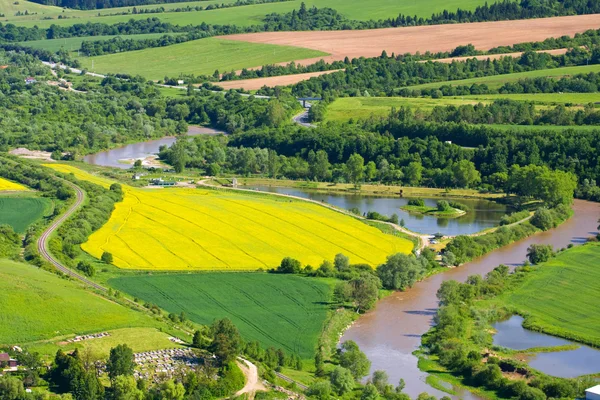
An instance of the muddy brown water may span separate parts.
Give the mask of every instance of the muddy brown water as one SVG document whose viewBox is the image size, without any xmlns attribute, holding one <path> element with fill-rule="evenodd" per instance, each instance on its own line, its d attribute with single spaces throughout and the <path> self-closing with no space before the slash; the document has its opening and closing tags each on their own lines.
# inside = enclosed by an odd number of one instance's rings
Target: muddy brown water
<svg viewBox="0 0 600 400">
<path fill-rule="evenodd" d="M 433 323 L 433 317 L 438 306 L 436 293 L 442 282 L 448 280 L 465 281 L 470 274 L 486 274 L 501 263 L 513 267 L 519 265 L 525 260 L 527 249 L 531 244 L 550 244 L 557 248 L 565 247 L 571 243 L 576 245 L 584 243 L 587 237 L 596 234 L 597 221 L 600 214 L 600 204 L 576 200 L 573 206 L 575 213 L 571 219 L 555 229 L 535 235 L 495 251 L 462 266 L 431 277 L 419 283 L 405 292 L 398 292 L 382 300 L 374 310 L 360 317 L 353 326 L 346 331 L 340 341 L 354 340 L 366 354 L 372 363 L 371 372 L 375 370 L 385 370 L 389 376 L 391 383 L 396 384 L 402 377 L 406 383 L 406 393 L 415 398 L 420 392 L 427 392 L 439 397 L 447 394 L 433 388 L 425 383 L 427 374 L 417 368 L 417 358 L 411 354 L 420 346 L 421 336 L 429 330 Z M 478 397 L 468 392 L 458 392 L 460 398 L 476 399 Z"/>
</svg>

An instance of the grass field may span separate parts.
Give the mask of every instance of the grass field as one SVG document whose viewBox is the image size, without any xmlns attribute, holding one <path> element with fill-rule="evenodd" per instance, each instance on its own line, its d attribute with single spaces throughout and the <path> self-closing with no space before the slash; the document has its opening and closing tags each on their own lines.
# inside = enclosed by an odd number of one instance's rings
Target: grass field
<svg viewBox="0 0 600 400">
<path fill-rule="evenodd" d="M 227 317 L 232 320 L 246 340 L 257 340 L 266 347 L 272 346 L 283 349 L 287 352 L 297 354 L 306 359 L 312 357 L 329 307 L 330 293 L 330 286 L 320 280 L 289 275 L 279 275 L 260 273 L 237 273 L 233 274 L 211 273 L 202 274 L 175 274 L 148 276 L 125 277 L 110 280 L 109 284 L 116 288 L 146 301 L 151 302 L 170 312 L 179 313 L 183 310 L 190 320 L 202 324 L 210 324 L 216 319 Z"/>
<path fill-rule="evenodd" d="M 0 344 L 17 344 L 78 334 L 94 333 L 112 329 L 130 327 L 153 327 L 157 324 L 149 317 L 106 300 L 81 288 L 78 284 L 32 266 L 5 260 L 0 260 L 0 335 Z"/>
<path fill-rule="evenodd" d="M 112 72 L 117 73 L 139 74 L 149 79 L 163 79 L 165 75 L 177 76 L 181 73 L 188 74 L 211 74 L 217 69 L 221 72 L 241 69 L 247 67 L 254 67 L 297 59 L 323 56 L 327 54 L 319 51 L 288 46 L 267 45 L 207 38 L 165 47 L 152 48 L 136 51 L 113 54 L 89 58 L 79 58 L 85 68 L 92 71 L 92 59 L 94 63 L 93 72 L 104 73 Z"/>
<path fill-rule="evenodd" d="M 40 219 L 47 212 L 50 207 L 51 203 L 50 199 L 38 197 L 8 196 L 0 196 L 0 224 L 9 224 L 18 233 L 24 233 L 28 226 Z"/>
<path fill-rule="evenodd" d="M 552 105 L 553 104 L 562 104 L 585 105 L 591 103 L 596 103 L 600 102 L 600 93 L 537 93 L 533 94 L 499 94 L 477 95 L 465 96 L 458 98 L 467 101 L 477 100 L 475 101 L 489 101 L 499 99 L 506 99 L 518 101 L 529 101 L 538 104 Z"/>
<path fill-rule="evenodd" d="M 56 7 L 46 7 L 31 3 L 22 1 L 30 11 L 35 7 L 38 15 L 18 17 L 14 17 L 14 12 L 8 12 L 3 20 L 7 20 L 18 25 L 31 26 L 36 25 L 42 28 L 48 28 L 51 24 L 64 25 L 69 25 L 91 21 L 112 24 L 119 22 L 125 22 L 132 18 L 137 19 L 144 19 L 150 17 L 158 17 L 164 22 L 170 22 L 174 24 L 185 25 L 189 24 L 198 25 L 204 22 L 211 24 L 234 24 L 240 26 L 248 26 L 260 24 L 265 16 L 270 13 L 285 13 L 299 8 L 302 1 L 308 6 L 327 7 L 333 8 L 350 19 L 363 20 L 380 19 L 396 17 L 401 13 L 413 16 L 429 17 L 433 14 L 445 10 L 455 11 L 459 8 L 472 10 L 486 2 L 482 0 L 422 0 L 418 2 L 407 0 L 374 0 L 366 2 L 360 0 L 294 0 L 285 2 L 236 7 L 206 11 L 180 12 L 168 12 L 157 14 L 148 14 L 105 16 L 97 17 L 98 13 L 104 15 L 122 12 L 130 7 L 88 11 L 70 10 L 63 11 Z M 217 0 L 185 3 L 164 4 L 166 10 L 189 5 L 201 5 L 205 6 L 211 3 L 230 3 L 234 0 Z M 56 19 L 59 14 L 70 17 L 67 19 Z M 154 8 L 158 6 L 141 6 L 137 8 Z M 5 3 L 11 0 L 0 0 Z M 53 17 L 49 20 L 42 18 Z"/>
<path fill-rule="evenodd" d="M 517 81 L 524 78 L 547 77 L 559 77 L 600 71 L 600 64 L 595 65 L 567 67 L 532 71 L 492 76 L 450 81 L 438 82 L 431 83 L 420 85 L 410 86 L 409 89 L 426 89 L 437 88 L 444 85 L 459 86 L 465 85 L 469 86 L 473 84 L 485 84 L 492 88 L 500 88 L 504 83 Z"/>
<path fill-rule="evenodd" d="M 73 343 L 68 343 L 64 340 L 58 339 L 31 343 L 27 345 L 29 351 L 47 355 L 54 355 L 59 348 L 66 352 L 78 349 L 88 349 L 94 356 L 105 358 L 109 355 L 110 349 L 120 344 L 126 343 L 135 352 L 141 352 L 160 349 L 183 347 L 169 340 L 169 334 L 152 327 L 144 327 L 142 328 L 124 328 L 107 331 L 110 336 Z"/>
<path fill-rule="evenodd" d="M 14 182 L 1 178 L 0 179 L 0 192 L 5 191 L 24 191 L 28 190 L 26 187 L 18 183 Z"/>
<path fill-rule="evenodd" d="M 176 188 L 170 189 L 138 189 L 124 186 L 126 194 L 123 202 L 118 203 L 108 223 L 92 235 L 82 248 L 99 259 L 103 251 L 112 252 L 115 266 L 127 269 L 154 270 L 251 270 L 276 267 L 284 257 L 289 256 L 316 267 L 325 259 L 332 260 L 336 253 L 345 253 L 353 263 L 366 263 L 375 266 L 385 261 L 388 255 L 399 252 L 409 253 L 414 246 L 410 241 L 386 234 L 353 218 L 312 203 L 274 196 L 221 190 Z M 105 185 L 110 183 L 69 166 L 51 164 L 53 168 L 76 171 L 79 179 L 89 179 Z"/>
<path fill-rule="evenodd" d="M 600 279 L 600 244 L 595 243 L 574 248 L 562 253 L 555 258 L 539 267 L 536 271 L 528 275 L 525 282 L 517 288 L 498 298 L 498 302 L 515 308 L 528 316 L 526 323 L 542 329 L 548 333 L 600 345 L 600 300 L 597 283 Z"/>
<path fill-rule="evenodd" d="M 334 102 L 328 105 L 325 117 L 326 121 L 347 121 L 351 119 L 357 120 L 367 118 L 372 115 L 379 116 L 384 116 L 388 115 L 392 107 L 399 108 L 403 106 L 408 106 L 414 109 L 419 108 L 429 111 L 436 106 L 456 105 L 457 106 L 467 104 L 488 103 L 491 101 L 479 100 L 465 100 L 458 98 L 444 98 L 440 99 L 424 98 L 388 97 L 346 97 L 336 99 Z"/>
<path fill-rule="evenodd" d="M 21 42 L 21 45 L 29 47 L 42 49 L 55 52 L 63 48 L 68 51 L 76 51 L 81 48 L 81 44 L 85 41 L 92 41 L 107 40 L 120 36 L 116 35 L 102 36 L 80 37 L 33 41 Z M 121 35 L 120 37 L 124 39 L 131 39 L 138 40 L 154 38 L 159 38 L 165 35 L 181 35 L 178 33 L 158 33 L 156 34 Z"/>
</svg>

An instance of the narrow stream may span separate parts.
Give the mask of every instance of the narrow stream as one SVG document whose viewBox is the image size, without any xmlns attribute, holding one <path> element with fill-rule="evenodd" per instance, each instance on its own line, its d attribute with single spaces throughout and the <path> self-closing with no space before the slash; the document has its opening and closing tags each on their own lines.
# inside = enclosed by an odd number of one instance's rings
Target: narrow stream
<svg viewBox="0 0 600 400">
<path fill-rule="evenodd" d="M 550 244 L 557 248 L 566 247 L 569 243 L 578 244 L 584 243 L 586 238 L 596 233 L 597 220 L 600 215 L 600 204 L 577 200 L 574 204 L 574 216 L 556 229 L 538 234 L 492 252 L 485 256 L 459 267 L 431 277 L 415 285 L 412 289 L 394 294 L 379 302 L 376 309 L 360 317 L 357 321 L 343 336 L 341 341 L 354 340 L 366 354 L 372 363 L 372 370 L 385 370 L 390 378 L 390 382 L 396 384 L 402 377 L 406 383 L 406 393 L 415 398 L 420 392 L 427 392 L 441 398 L 446 394 L 431 387 L 425 383 L 427 374 L 417 368 L 417 358 L 411 354 L 419 347 L 422 335 L 430 329 L 437 307 L 436 293 L 443 281 L 448 280 L 465 281 L 468 276 L 474 274 L 485 274 L 500 264 L 515 266 L 520 265 L 525 260 L 527 249 L 531 244 Z M 459 393 L 458 397 L 474 399 L 478 397 L 468 393 Z"/>
</svg>

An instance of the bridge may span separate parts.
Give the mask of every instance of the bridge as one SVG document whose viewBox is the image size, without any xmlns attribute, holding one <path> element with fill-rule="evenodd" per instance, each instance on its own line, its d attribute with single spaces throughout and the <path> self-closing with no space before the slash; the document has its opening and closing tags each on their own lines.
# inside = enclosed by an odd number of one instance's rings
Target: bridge
<svg viewBox="0 0 600 400">
<path fill-rule="evenodd" d="M 308 102 L 313 101 L 320 101 L 323 99 L 320 97 L 304 97 L 300 98 L 297 98 L 298 102 L 299 100 L 300 102 L 304 108 L 307 108 L 306 104 L 307 100 Z"/>
</svg>

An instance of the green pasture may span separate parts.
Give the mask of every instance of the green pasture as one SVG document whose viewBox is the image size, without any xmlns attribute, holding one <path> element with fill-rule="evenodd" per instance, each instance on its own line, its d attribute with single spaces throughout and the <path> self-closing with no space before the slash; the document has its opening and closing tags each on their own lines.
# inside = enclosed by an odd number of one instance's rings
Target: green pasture
<svg viewBox="0 0 600 400">
<path fill-rule="evenodd" d="M 24 233 L 28 226 L 40 219 L 43 215 L 47 213 L 51 205 L 51 200 L 46 198 L 36 197 L 32 196 L 28 197 L 24 196 L 0 196 L 0 224 L 7 224 L 13 227 L 14 230 L 19 233 Z"/>
<path fill-rule="evenodd" d="M 197 274 L 173 274 L 133 276 L 110 279 L 109 284 L 117 289 L 174 313 L 185 312 L 189 319 L 199 324 L 210 324 L 216 319 L 227 317 L 236 325 L 246 340 L 258 340 L 265 348 L 271 346 L 282 349 L 291 354 L 297 354 L 305 359 L 312 358 L 329 306 L 330 286 L 322 281 L 290 275 L 281 275 L 261 273 L 201 273 Z"/>
<path fill-rule="evenodd" d="M 167 12 L 158 14 L 108 15 L 122 12 L 132 8 L 130 7 L 83 11 L 75 10 L 63 10 L 53 7 L 38 11 L 38 15 L 18 17 L 14 17 L 14 12 L 1 20 L 9 21 L 17 25 L 30 26 L 36 25 L 42 28 L 46 28 L 53 24 L 64 26 L 91 21 L 112 24 L 119 22 L 125 22 L 131 19 L 144 19 L 150 17 L 158 17 L 164 22 L 182 25 L 192 24 L 197 25 L 203 22 L 210 24 L 234 24 L 240 26 L 249 26 L 261 23 L 265 15 L 272 13 L 285 13 L 299 8 L 302 1 L 308 6 L 327 7 L 335 9 L 349 19 L 364 20 L 376 20 L 397 17 L 400 13 L 413 16 L 429 17 L 433 14 L 447 9 L 455 12 L 459 8 L 472 10 L 486 2 L 482 0 L 421 0 L 417 2 L 409 0 L 372 0 L 367 2 L 360 0 L 294 0 L 279 3 L 263 4 L 235 7 L 205 11 L 181 12 Z M 234 0 L 205 1 L 182 3 L 176 3 L 163 5 L 167 10 L 188 5 L 201 5 L 205 6 L 211 3 L 228 3 Z M 140 6 L 137 8 L 155 8 L 161 5 Z M 57 19 L 59 14 L 69 17 L 66 19 Z M 54 19 L 42 19 L 50 17 Z"/>
<path fill-rule="evenodd" d="M 332 103 L 328 105 L 325 117 L 327 121 L 347 121 L 351 119 L 363 119 L 373 115 L 378 117 L 388 115 L 392 107 L 399 108 L 403 106 L 407 106 L 414 109 L 418 108 L 429 111 L 436 106 L 454 105 L 458 106 L 466 104 L 488 103 L 491 101 L 477 100 L 464 100 L 460 98 L 443 98 L 439 99 L 425 98 L 385 97 L 347 97 L 337 99 Z"/>
<path fill-rule="evenodd" d="M 139 327 L 154 327 L 159 324 L 144 314 L 129 309 L 85 290 L 78 284 L 33 266 L 6 260 L 0 260 L 0 340 L 0 344 L 24 344 L 30 342 L 91 333 L 95 333 L 118 328 Z"/>
<path fill-rule="evenodd" d="M 36 15 L 28 16 L 32 18 L 39 18 L 43 15 L 58 15 L 63 10 L 59 7 L 47 6 L 32 2 L 27 1 L 5 0 L 0 0 L 0 14 L 4 14 L 6 16 L 1 20 L 9 20 L 19 18 L 14 15 L 18 12 L 25 13 L 26 11 L 30 14 L 36 13 Z"/>
<path fill-rule="evenodd" d="M 450 81 L 437 82 L 407 87 L 410 89 L 427 89 L 438 88 L 445 85 L 458 86 L 469 86 L 473 84 L 485 84 L 492 88 L 500 88 L 504 83 L 517 81 L 525 78 L 548 77 L 561 77 L 600 71 L 600 63 L 595 65 L 567 67 L 530 71 L 517 73 L 497 75 L 492 76 Z"/>
<path fill-rule="evenodd" d="M 43 40 L 20 42 L 21 45 L 34 48 L 42 49 L 55 52 L 63 48 L 68 51 L 76 51 L 81 48 L 81 44 L 85 41 L 96 41 L 113 39 L 119 36 L 124 39 L 132 39 L 137 40 L 159 38 L 165 35 L 180 35 L 180 33 L 158 33 L 154 34 L 122 35 L 109 35 L 101 36 L 79 37 Z"/>
<path fill-rule="evenodd" d="M 591 103 L 600 103 L 600 93 L 536 93 L 534 94 L 497 94 L 475 95 L 456 97 L 457 98 L 469 101 L 475 100 L 478 101 L 491 101 L 499 99 L 506 99 L 518 101 L 524 101 L 533 102 L 537 104 L 552 105 L 564 104 L 581 105 L 585 105 Z"/>
<path fill-rule="evenodd" d="M 326 55 L 322 52 L 298 47 L 263 44 L 258 44 L 212 38 L 206 38 L 165 47 L 152 48 L 136 51 L 126 52 L 87 58 L 81 57 L 80 60 L 84 68 L 97 73 L 124 73 L 143 76 L 155 80 L 162 79 L 166 76 L 177 76 L 181 73 L 186 74 L 212 74 L 216 70 L 222 72 L 241 69 L 247 67 L 254 67 L 299 59 L 316 57 Z M 95 65 L 92 70 L 92 59 Z"/>
<path fill-rule="evenodd" d="M 523 284 L 499 297 L 494 302 L 519 310 L 523 315 L 527 315 L 526 324 L 541 329 L 547 333 L 600 345 L 600 300 L 597 283 L 600 279 L 600 244 L 594 243 L 571 249 L 560 254 L 555 258 L 541 266 L 527 276 Z"/>
</svg>

